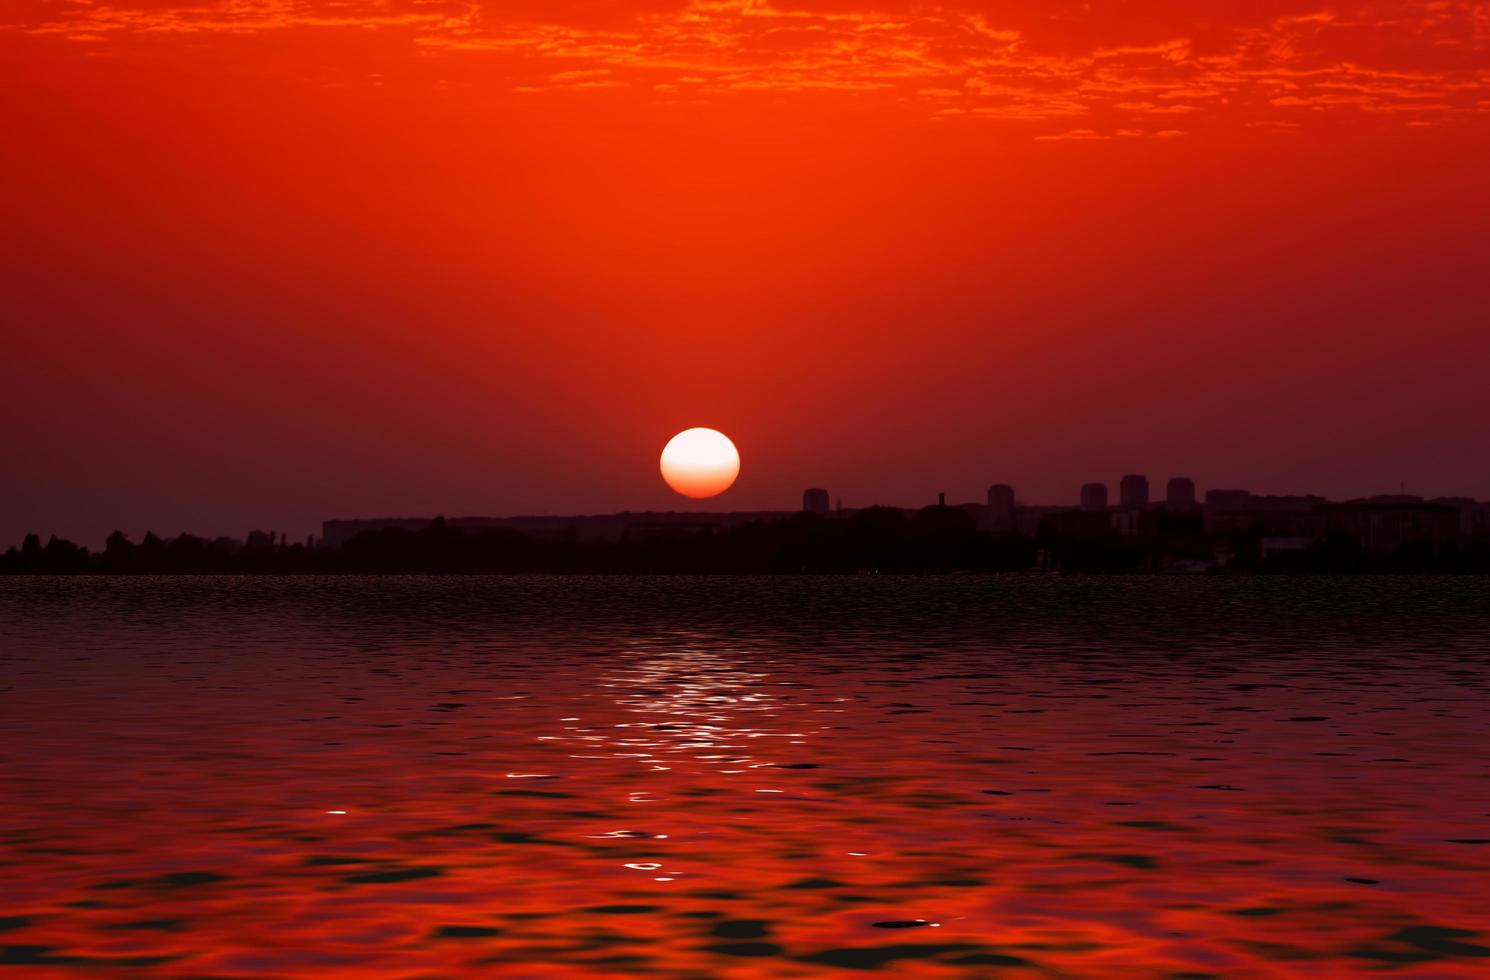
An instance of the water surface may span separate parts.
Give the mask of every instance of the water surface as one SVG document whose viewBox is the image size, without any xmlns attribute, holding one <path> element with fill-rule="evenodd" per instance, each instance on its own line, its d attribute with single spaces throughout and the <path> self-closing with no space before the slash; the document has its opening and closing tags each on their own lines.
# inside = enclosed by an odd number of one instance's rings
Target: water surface
<svg viewBox="0 0 1490 980">
<path fill-rule="evenodd" d="M 1490 583 L 1474 580 L 874 579 L 198 578 L 192 579 L 0 579 L 0 961 L 27 975 L 626 977 L 843 976 L 879 971 L 924 976 L 1482 976 L 1490 971 L 1490 789 L 1487 762 Z"/>
</svg>

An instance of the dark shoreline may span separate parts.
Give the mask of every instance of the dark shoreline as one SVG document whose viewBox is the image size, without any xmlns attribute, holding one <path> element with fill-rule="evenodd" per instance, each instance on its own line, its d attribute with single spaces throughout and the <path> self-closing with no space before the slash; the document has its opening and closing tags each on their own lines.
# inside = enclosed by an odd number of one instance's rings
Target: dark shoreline
<svg viewBox="0 0 1490 980">
<path fill-rule="evenodd" d="M 509 529 L 470 530 L 447 526 L 440 518 L 419 531 L 395 527 L 364 531 L 335 548 L 288 541 L 281 535 L 253 532 L 245 542 L 182 535 L 167 539 L 149 533 L 138 544 L 116 531 L 98 553 L 54 537 L 44 544 L 38 534 L 0 555 L 0 574 L 84 575 L 511 574 L 668 575 L 987 575 L 991 574 L 1066 575 L 1479 575 L 1490 574 L 1490 533 L 1446 535 L 1438 528 L 1399 523 L 1390 535 L 1331 526 L 1311 537 L 1276 537 L 1263 522 L 1208 527 L 1199 513 L 1160 513 L 1122 532 L 1110 521 L 1073 520 L 1093 516 L 1078 512 L 1042 523 L 1036 534 L 984 530 L 960 508 L 936 506 L 909 513 L 890 508 L 868 508 L 842 520 L 804 513 L 779 520 L 752 522 L 718 531 L 697 525 L 658 526 L 617 541 L 583 540 L 570 533 L 531 534 Z"/>
</svg>

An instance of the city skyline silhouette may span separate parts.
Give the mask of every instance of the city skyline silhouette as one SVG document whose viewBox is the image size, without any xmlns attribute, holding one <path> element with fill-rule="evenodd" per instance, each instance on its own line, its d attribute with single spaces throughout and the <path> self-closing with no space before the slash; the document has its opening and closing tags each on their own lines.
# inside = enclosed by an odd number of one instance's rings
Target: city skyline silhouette
<svg viewBox="0 0 1490 980">
<path fill-rule="evenodd" d="M 796 510 L 730 511 L 705 507 L 719 498 L 696 502 L 692 509 L 565 516 L 340 518 L 323 520 L 320 531 L 291 543 L 288 533 L 256 530 L 243 537 L 146 534 L 138 545 L 122 530 L 111 533 L 102 551 L 33 533 L 0 556 L 0 571 L 14 573 L 397 572 L 826 573 L 943 572 L 1249 573 L 1490 572 L 1490 501 L 1394 493 L 1334 502 L 1316 494 L 1262 495 L 1239 489 L 1199 490 L 1189 477 L 1171 477 L 1161 497 L 1153 497 L 1145 474 L 1125 474 L 1114 499 L 1103 482 L 1085 482 L 1074 505 L 1023 502 L 1010 484 L 991 484 L 983 502 L 948 503 L 945 491 L 925 507 L 846 507 L 823 487 L 807 488 Z"/>
</svg>

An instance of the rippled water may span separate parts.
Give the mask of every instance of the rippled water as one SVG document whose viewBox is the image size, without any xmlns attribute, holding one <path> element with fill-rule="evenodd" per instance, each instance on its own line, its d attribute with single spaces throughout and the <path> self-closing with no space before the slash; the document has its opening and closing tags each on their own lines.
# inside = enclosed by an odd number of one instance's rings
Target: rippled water
<svg viewBox="0 0 1490 980">
<path fill-rule="evenodd" d="M 1 961 L 29 975 L 400 976 L 628 977 L 835 976 L 873 970 L 930 976 L 1483 976 L 1490 972 L 1489 583 L 1474 580 L 616 579 L 0 579 Z"/>
</svg>

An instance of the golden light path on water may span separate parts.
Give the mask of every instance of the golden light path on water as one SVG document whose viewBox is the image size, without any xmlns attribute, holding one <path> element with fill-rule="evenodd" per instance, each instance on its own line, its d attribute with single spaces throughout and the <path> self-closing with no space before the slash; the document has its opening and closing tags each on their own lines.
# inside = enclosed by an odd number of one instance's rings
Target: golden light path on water
<svg viewBox="0 0 1490 980">
<path fill-rule="evenodd" d="M 608 748 L 614 751 L 572 753 L 570 759 L 616 761 L 648 773 L 685 773 L 697 776 L 749 777 L 757 771 L 775 768 L 770 746 L 807 746 L 809 735 L 825 726 L 820 721 L 799 731 L 779 724 L 782 713 L 834 713 L 843 709 L 795 706 L 769 689 L 792 684 L 773 680 L 766 671 L 744 668 L 730 652 L 705 636 L 672 636 L 673 646 L 653 652 L 631 648 L 627 658 L 643 657 L 626 668 L 598 675 L 595 696 L 634 719 L 588 726 L 583 715 L 563 718 L 563 734 L 539 736 L 540 742 L 578 743 L 588 749 Z M 689 873 L 684 868 L 666 868 L 660 860 L 625 863 L 630 870 L 664 872 L 653 877 L 658 882 L 675 881 Z M 668 789 L 630 791 L 627 801 L 635 805 L 668 803 Z M 667 840 L 670 835 L 622 828 L 596 835 L 593 839 L 616 838 Z M 781 794 L 786 790 L 760 786 L 754 793 Z"/>
</svg>

